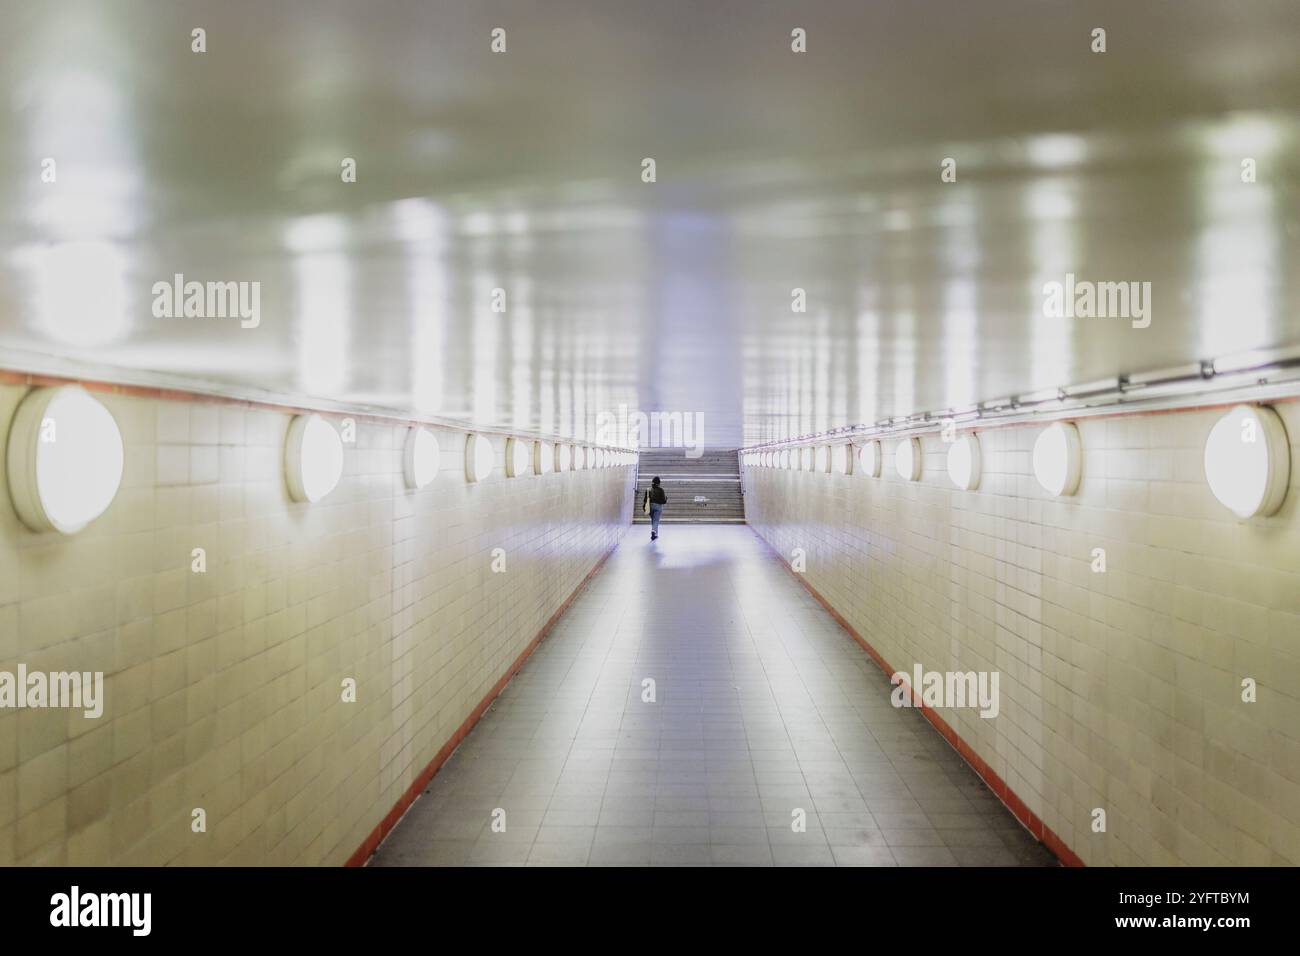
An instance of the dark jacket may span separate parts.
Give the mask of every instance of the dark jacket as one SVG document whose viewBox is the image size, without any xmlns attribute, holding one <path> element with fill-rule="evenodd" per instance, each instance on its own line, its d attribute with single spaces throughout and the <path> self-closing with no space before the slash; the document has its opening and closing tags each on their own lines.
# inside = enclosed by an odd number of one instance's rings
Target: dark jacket
<svg viewBox="0 0 1300 956">
<path fill-rule="evenodd" d="M 652 486 L 647 491 L 649 498 L 651 504 L 656 504 L 665 505 L 668 500 L 662 486 Z"/>
</svg>

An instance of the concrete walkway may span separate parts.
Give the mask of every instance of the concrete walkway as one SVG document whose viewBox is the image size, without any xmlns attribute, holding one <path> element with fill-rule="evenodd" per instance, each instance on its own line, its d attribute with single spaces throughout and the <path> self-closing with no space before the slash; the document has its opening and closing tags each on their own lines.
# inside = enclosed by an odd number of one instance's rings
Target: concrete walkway
<svg viewBox="0 0 1300 956">
<path fill-rule="evenodd" d="M 891 707 L 888 680 L 746 526 L 669 526 L 653 546 L 644 528 L 634 528 L 371 859 L 371 865 L 1054 865 L 1056 860 L 1031 837 L 917 711 Z M 505 832 L 493 832 L 493 811 L 504 811 Z"/>
</svg>

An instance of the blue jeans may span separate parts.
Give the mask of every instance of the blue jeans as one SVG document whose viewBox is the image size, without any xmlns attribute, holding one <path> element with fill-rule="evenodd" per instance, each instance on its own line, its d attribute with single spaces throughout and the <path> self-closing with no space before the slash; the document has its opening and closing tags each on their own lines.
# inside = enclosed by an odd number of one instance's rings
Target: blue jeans
<svg viewBox="0 0 1300 956">
<path fill-rule="evenodd" d="M 652 528 L 652 533 L 658 534 L 661 515 L 664 505 L 653 502 L 650 506 L 650 513 Z"/>
</svg>

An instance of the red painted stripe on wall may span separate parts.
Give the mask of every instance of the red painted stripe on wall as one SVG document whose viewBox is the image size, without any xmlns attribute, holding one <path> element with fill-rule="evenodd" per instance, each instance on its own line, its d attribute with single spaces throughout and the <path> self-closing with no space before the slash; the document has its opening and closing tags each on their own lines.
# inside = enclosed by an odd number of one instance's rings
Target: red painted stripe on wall
<svg viewBox="0 0 1300 956">
<path fill-rule="evenodd" d="M 915 706 L 983 780 L 1019 821 L 1064 865 L 1078 867 L 1085 865 L 1081 858 L 1071 850 L 1059 836 L 1044 824 L 993 769 L 934 709 L 924 706 L 919 692 L 904 679 L 902 683 L 911 694 Z M 831 605 L 803 575 L 795 572 L 769 542 L 755 531 L 755 535 L 777 558 L 780 562 L 858 644 L 887 676 L 902 672 L 890 666 L 880 653 Z"/>
</svg>

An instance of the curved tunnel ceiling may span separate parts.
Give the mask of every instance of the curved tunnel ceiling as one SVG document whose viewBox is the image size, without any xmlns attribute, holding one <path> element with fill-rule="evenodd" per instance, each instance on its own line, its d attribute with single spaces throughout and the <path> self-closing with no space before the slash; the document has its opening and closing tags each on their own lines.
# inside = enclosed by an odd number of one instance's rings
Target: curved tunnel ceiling
<svg viewBox="0 0 1300 956">
<path fill-rule="evenodd" d="M 591 435 L 596 415 L 621 408 L 700 413 L 707 445 L 733 446 L 1300 341 L 1300 57 L 1300 6 L 1290 0 L 1145 2 L 813 2 L 497 3 L 3 2 L 0 21 L 0 359 L 10 368 L 50 358 L 104 370 L 167 373 L 207 383 L 566 435 Z M 1145 318 L 1047 315 L 1044 284 L 1070 279 L 1149 288 Z M 258 282 L 257 320 L 158 314 L 158 285 Z M 791 51 L 793 29 L 806 30 L 807 53 Z M 194 29 L 205 30 L 206 53 L 191 50 Z M 496 27 L 505 29 L 505 53 L 490 49 Z M 644 158 L 655 159 L 656 182 L 643 182 Z M 356 160 L 356 182 L 343 182 L 345 160 Z M 1107 51 L 1092 50 L 1100 26 Z"/>
</svg>

